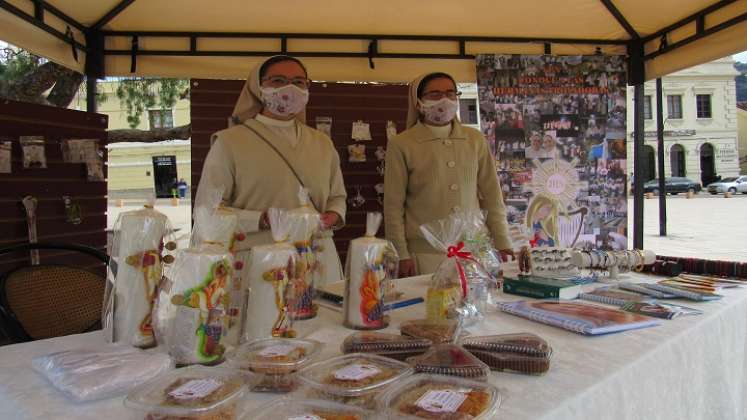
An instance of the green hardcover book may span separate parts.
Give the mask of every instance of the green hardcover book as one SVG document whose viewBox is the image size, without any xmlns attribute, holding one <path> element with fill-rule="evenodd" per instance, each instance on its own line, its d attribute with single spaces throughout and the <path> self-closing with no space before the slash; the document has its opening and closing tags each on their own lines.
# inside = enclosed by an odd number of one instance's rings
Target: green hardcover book
<svg viewBox="0 0 747 420">
<path fill-rule="evenodd" d="M 503 285 L 503 292 L 505 293 L 535 298 L 542 299 L 576 299 L 581 292 L 581 286 L 565 280 L 533 276 L 519 276 L 515 278 L 505 277 Z"/>
</svg>

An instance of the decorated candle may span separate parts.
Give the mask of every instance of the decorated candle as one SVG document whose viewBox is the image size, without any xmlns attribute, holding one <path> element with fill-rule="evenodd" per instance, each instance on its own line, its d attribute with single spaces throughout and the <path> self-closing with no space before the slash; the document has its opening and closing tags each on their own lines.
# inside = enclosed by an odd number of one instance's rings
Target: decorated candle
<svg viewBox="0 0 747 420">
<path fill-rule="evenodd" d="M 296 289 L 294 293 L 298 296 L 296 304 L 290 315 L 295 319 L 308 319 L 316 316 L 317 308 L 313 302 L 314 284 L 315 276 L 322 271 L 320 266 L 321 262 L 317 251 L 315 234 L 319 231 L 321 221 L 319 213 L 309 204 L 308 190 L 301 188 L 298 196 L 301 207 L 288 211 L 288 216 L 290 225 L 289 240 L 295 247 L 299 255 L 299 259 L 296 269 L 295 281 L 292 287 Z"/>
</svg>

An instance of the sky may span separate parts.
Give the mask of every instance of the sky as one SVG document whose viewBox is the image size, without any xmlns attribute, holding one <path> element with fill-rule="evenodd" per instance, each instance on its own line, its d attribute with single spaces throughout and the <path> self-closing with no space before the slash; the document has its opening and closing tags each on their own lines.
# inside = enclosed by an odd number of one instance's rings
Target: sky
<svg viewBox="0 0 747 420">
<path fill-rule="evenodd" d="M 736 61 L 740 62 L 747 63 L 747 51 L 743 51 L 743 52 L 733 55 L 733 59 Z"/>
</svg>

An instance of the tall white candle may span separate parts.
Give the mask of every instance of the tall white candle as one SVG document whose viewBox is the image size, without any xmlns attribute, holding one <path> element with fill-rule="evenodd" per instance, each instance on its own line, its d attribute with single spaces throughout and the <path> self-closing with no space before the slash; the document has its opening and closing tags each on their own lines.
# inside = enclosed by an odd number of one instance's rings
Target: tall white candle
<svg viewBox="0 0 747 420">
<path fill-rule="evenodd" d="M 257 246 L 252 249 L 248 273 L 249 293 L 247 304 L 247 309 L 242 339 L 246 341 L 273 336 L 294 336 L 289 309 L 296 299 L 294 295 L 292 286 L 296 275 L 296 265 L 298 261 L 298 254 L 294 246 L 288 242 L 289 234 L 293 227 L 286 211 L 279 209 L 270 209 L 268 212 L 274 244 Z"/>
<path fill-rule="evenodd" d="M 396 260 L 396 252 L 390 242 L 374 237 L 381 223 L 382 217 L 380 213 L 368 213 L 367 218 L 366 236 L 352 240 L 349 249 L 346 266 L 346 282 L 345 295 L 343 300 L 345 317 L 344 325 L 350 328 L 359 329 L 380 329 L 387 327 L 387 321 L 384 315 L 384 294 L 389 280 L 387 266 Z"/>
<path fill-rule="evenodd" d="M 299 255 L 298 265 L 296 269 L 297 279 L 293 286 L 298 297 L 296 304 L 292 310 L 291 316 L 295 319 L 308 319 L 316 316 L 317 310 L 313 303 L 313 297 L 315 276 L 322 271 L 322 267 L 319 266 L 322 262 L 313 246 L 314 235 L 319 231 L 321 220 L 319 213 L 311 207 L 308 196 L 308 192 L 305 188 L 301 188 L 298 195 L 300 207 L 287 212 L 290 225 L 289 240 L 296 248 Z"/>
<path fill-rule="evenodd" d="M 164 237 L 168 232 L 166 216 L 150 208 L 120 214 L 115 226 L 112 251 L 117 267 L 116 273 L 110 278 L 111 296 L 111 319 L 105 320 L 111 329 L 109 336 L 113 342 L 120 342 L 139 347 L 147 347 L 155 344 L 152 331 L 151 318 L 152 304 L 155 290 L 162 277 L 161 245 Z"/>
</svg>

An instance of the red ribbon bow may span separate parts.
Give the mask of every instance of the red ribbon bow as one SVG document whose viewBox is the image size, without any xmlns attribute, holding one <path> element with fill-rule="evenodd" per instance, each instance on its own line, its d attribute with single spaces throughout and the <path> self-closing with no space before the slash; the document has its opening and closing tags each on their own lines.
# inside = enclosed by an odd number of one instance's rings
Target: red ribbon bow
<svg viewBox="0 0 747 420">
<path fill-rule="evenodd" d="M 468 260 L 475 262 L 477 262 L 474 258 L 471 253 L 467 251 L 463 251 L 464 246 L 464 242 L 460 242 L 455 246 L 449 246 L 447 249 L 447 258 L 454 258 Z M 465 273 L 463 268 L 459 261 L 455 261 L 456 266 L 459 274 L 462 291 L 463 298 L 466 298 L 467 294 L 467 281 Z"/>
</svg>

